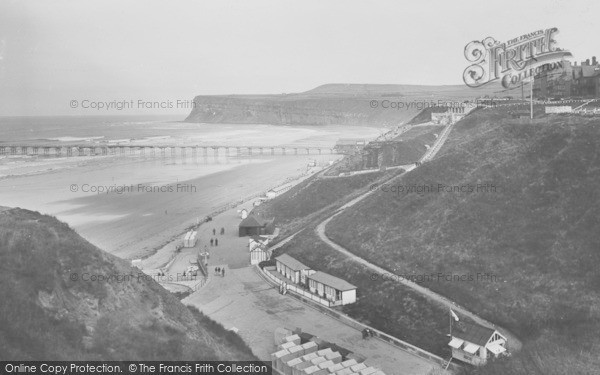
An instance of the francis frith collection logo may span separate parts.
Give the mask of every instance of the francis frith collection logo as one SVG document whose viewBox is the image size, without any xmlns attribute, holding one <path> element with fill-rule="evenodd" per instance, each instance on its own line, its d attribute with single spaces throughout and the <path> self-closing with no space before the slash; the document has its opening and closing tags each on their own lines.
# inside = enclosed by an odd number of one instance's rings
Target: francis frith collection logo
<svg viewBox="0 0 600 375">
<path fill-rule="evenodd" d="M 550 28 L 545 30 L 539 30 L 514 38 L 503 43 L 498 41 L 490 36 L 480 41 L 472 41 L 465 48 L 464 52 L 465 58 L 472 64 L 464 70 L 463 79 L 467 86 L 475 88 L 499 80 L 504 88 L 513 87 L 544 71 L 562 69 L 564 58 L 572 56 L 570 52 L 556 47 L 555 35 L 559 32 L 557 28 Z"/>
</svg>

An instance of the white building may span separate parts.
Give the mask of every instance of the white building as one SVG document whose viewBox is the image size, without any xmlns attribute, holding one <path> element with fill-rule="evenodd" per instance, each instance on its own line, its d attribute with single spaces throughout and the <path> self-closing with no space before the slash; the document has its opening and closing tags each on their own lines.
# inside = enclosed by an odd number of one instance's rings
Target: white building
<svg viewBox="0 0 600 375">
<path fill-rule="evenodd" d="M 254 248 L 250 252 L 250 264 L 252 265 L 256 265 L 260 263 L 261 262 L 269 260 L 271 256 L 272 252 L 268 247 L 261 245 Z"/>
<path fill-rule="evenodd" d="M 356 302 L 356 293 L 357 287 L 341 279 L 323 272 L 318 271 L 307 276 L 309 289 L 313 293 L 332 302 L 333 305 L 344 305 Z"/>
<path fill-rule="evenodd" d="M 453 325 L 451 340 L 448 345 L 452 348 L 452 357 L 462 361 L 476 366 L 480 366 L 485 364 L 489 358 L 495 358 L 507 352 L 507 339 L 494 329 L 476 324 L 462 321 Z"/>
<path fill-rule="evenodd" d="M 197 241 L 197 232 L 195 231 L 188 231 L 184 237 L 183 246 L 187 248 L 195 246 Z"/>
<path fill-rule="evenodd" d="M 283 254 L 276 258 L 276 268 L 279 273 L 296 284 L 306 284 L 306 276 L 311 273 L 315 272 L 308 267 L 292 257 L 286 254 Z"/>
<path fill-rule="evenodd" d="M 270 259 L 272 251 L 268 248 L 268 244 L 271 238 L 264 236 L 253 236 L 249 238 L 249 244 L 250 264 L 253 265 L 259 264 L 260 262 L 265 261 Z"/>
</svg>

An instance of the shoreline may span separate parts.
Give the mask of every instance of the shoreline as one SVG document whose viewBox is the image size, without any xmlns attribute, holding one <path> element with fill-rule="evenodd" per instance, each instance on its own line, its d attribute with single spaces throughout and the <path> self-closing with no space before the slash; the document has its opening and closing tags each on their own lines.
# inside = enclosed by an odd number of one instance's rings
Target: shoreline
<svg viewBox="0 0 600 375">
<path fill-rule="evenodd" d="M 138 258 L 142 263 L 155 256 L 164 249 L 166 254 L 169 259 L 147 269 L 158 269 L 166 267 L 176 256 L 177 252 L 177 247 L 175 246 L 174 252 L 167 247 L 173 248 L 174 243 L 179 240 L 187 232 L 191 230 L 197 230 L 204 225 L 212 221 L 204 221 L 187 226 L 184 230 L 173 235 L 167 240 L 149 250 L 148 253 Z M 208 217 L 213 219 L 226 212 L 240 206 L 245 205 L 254 200 L 264 195 L 264 193 L 256 193 L 243 198 L 239 200 L 235 200 L 221 206 L 204 217 L 205 220 Z M 285 180 L 285 183 L 290 183 L 294 186 L 320 173 L 329 168 L 329 166 L 324 166 L 308 173 L 299 175 L 294 178 L 290 177 Z M 122 258 L 122 259 L 131 261 L 134 259 Z"/>
</svg>

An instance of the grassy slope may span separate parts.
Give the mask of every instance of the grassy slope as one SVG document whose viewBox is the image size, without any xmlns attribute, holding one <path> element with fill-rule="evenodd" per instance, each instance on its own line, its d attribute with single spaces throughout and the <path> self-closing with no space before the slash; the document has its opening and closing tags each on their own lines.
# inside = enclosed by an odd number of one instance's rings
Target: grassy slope
<svg viewBox="0 0 600 375">
<path fill-rule="evenodd" d="M 292 232 L 316 217 L 323 217 L 328 212 L 332 212 L 350 199 L 349 196 L 357 195 L 365 192 L 369 185 L 381 179 L 398 173 L 398 171 L 391 171 L 386 173 L 378 172 L 361 175 L 339 178 L 311 178 L 295 186 L 287 193 L 268 201 L 257 207 L 252 211 L 264 217 L 274 217 L 278 226 L 283 228 L 284 233 Z"/>
<path fill-rule="evenodd" d="M 332 249 L 320 240 L 312 228 L 307 228 L 288 243 L 276 250 L 274 257 L 286 252 L 313 269 L 326 272 L 343 279 L 357 286 L 357 303 L 341 307 L 342 311 L 355 319 L 419 347 L 445 357 L 449 357 L 445 337 L 448 331 L 448 312 L 437 304 L 433 304 L 410 289 L 391 279 L 382 280 L 381 274 L 376 280 L 372 280 L 373 271 Z"/>
<path fill-rule="evenodd" d="M 383 153 L 384 166 L 392 166 L 410 164 L 418 160 L 427 150 L 426 145 L 432 145 L 436 138 L 434 134 L 438 134 L 442 131 L 442 126 L 421 126 L 413 128 L 398 136 L 391 140 L 395 143 L 385 146 Z M 330 168 L 325 174 L 329 176 L 337 176 L 341 173 L 360 170 L 364 169 L 362 153 L 357 155 L 346 155 L 341 161 Z M 421 116 L 420 113 L 417 117 Z"/>
<path fill-rule="evenodd" d="M 393 165 L 400 165 L 409 164 L 419 160 L 421 156 L 425 153 L 427 149 L 426 145 L 430 146 L 435 142 L 436 138 L 435 134 L 440 134 L 443 129 L 441 126 L 423 126 L 413 128 L 402 134 L 393 140 L 398 143 L 394 148 L 394 153 L 393 157 L 391 156 L 389 150 L 385 155 L 386 160 L 393 160 Z"/>
<path fill-rule="evenodd" d="M 197 311 L 190 310 L 152 279 L 138 278 L 140 271 L 131 267 L 128 263 L 101 251 L 80 237 L 65 224 L 52 217 L 21 209 L 8 209 L 0 212 L 0 357 L 7 360 L 160 360 L 255 359 L 250 350 L 239 337 L 229 332 Z M 92 275 L 121 276 L 118 280 L 97 282 L 87 281 Z M 77 281 L 70 280 L 74 272 L 80 277 Z"/>
<path fill-rule="evenodd" d="M 464 274 L 490 273 L 497 276 L 497 282 L 425 282 L 426 286 L 443 294 L 487 318 L 512 330 L 524 340 L 524 350 L 507 362 L 502 361 L 486 368 L 483 373 L 547 374 L 592 373 L 600 367 L 598 352 L 600 341 L 600 268 L 600 192 L 600 121 L 578 117 L 556 117 L 537 125 L 512 124 L 505 112 L 479 112 L 458 123 L 435 160 L 408 174 L 396 182 L 402 185 L 440 184 L 455 185 L 490 183 L 498 186 L 495 193 L 413 193 L 397 195 L 380 191 L 339 216 L 328 225 L 328 235 L 335 241 L 377 264 L 400 273 L 415 274 L 445 273 Z"/>
</svg>

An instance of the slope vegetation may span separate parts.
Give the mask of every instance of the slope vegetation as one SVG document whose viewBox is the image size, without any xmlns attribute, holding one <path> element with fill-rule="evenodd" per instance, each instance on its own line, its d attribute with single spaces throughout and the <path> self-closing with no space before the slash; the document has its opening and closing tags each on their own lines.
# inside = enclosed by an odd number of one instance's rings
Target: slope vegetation
<svg viewBox="0 0 600 375">
<path fill-rule="evenodd" d="M 239 337 L 196 311 L 188 309 L 156 282 L 125 262 L 98 249 L 83 239 L 65 224 L 52 217 L 21 209 L 1 209 L 0 217 L 0 359 L 9 360 L 254 360 L 252 353 Z"/>
<path fill-rule="evenodd" d="M 456 301 L 485 318 L 517 333 L 524 342 L 523 350 L 511 358 L 490 365 L 481 373 L 500 374 L 561 374 L 594 373 L 600 366 L 597 354 L 600 343 L 600 219 L 600 120 L 581 117 L 551 117 L 533 124 L 514 123 L 505 110 L 476 112 L 456 125 L 447 142 L 434 160 L 395 180 L 387 186 L 337 217 L 327 225 L 327 236 L 356 254 L 398 274 L 419 276 L 422 284 Z"/>
</svg>

